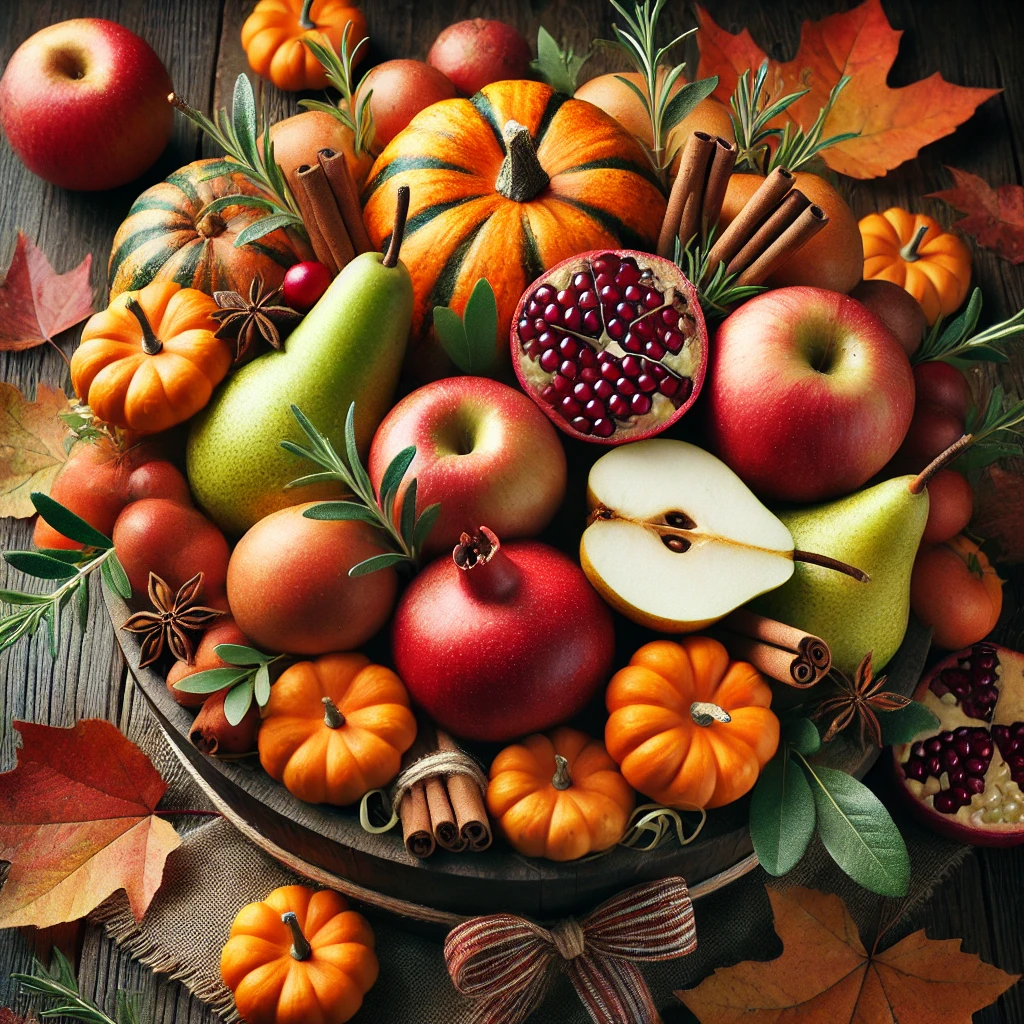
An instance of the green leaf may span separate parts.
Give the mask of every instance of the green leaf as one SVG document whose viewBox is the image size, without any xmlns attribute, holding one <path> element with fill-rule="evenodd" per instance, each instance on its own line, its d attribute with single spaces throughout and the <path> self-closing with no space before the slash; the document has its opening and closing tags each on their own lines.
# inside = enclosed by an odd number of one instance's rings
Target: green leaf
<svg viewBox="0 0 1024 1024">
<path fill-rule="evenodd" d="M 408 486 L 404 495 L 400 518 L 399 531 L 408 546 L 415 551 L 415 525 L 416 521 L 415 512 L 417 499 L 418 485 L 417 479 L 413 478 Z"/>
<path fill-rule="evenodd" d="M 23 606 L 40 605 L 49 603 L 51 599 L 50 595 L 46 594 L 32 594 L 4 589 L 0 591 L 0 603 L 4 603 L 16 606 Z"/>
<path fill-rule="evenodd" d="M 105 550 L 113 546 L 112 541 L 57 501 L 40 492 L 33 492 L 30 497 L 33 505 L 44 521 L 60 533 L 69 538 L 85 545 Z"/>
<path fill-rule="evenodd" d="M 375 526 L 380 526 L 380 520 L 378 515 L 366 506 L 358 503 L 346 501 L 326 501 L 311 506 L 303 512 L 303 517 L 321 521 L 359 521 L 368 523 Z"/>
<path fill-rule="evenodd" d="M 910 876 L 910 861 L 903 838 L 883 804 L 865 785 L 845 773 L 831 769 L 811 766 L 803 762 L 811 781 L 817 814 L 818 832 L 823 844 L 840 868 L 863 887 L 884 896 L 896 898 L 906 895 Z"/>
<path fill-rule="evenodd" d="M 130 582 L 116 554 L 115 552 L 106 558 L 101 567 L 101 574 L 104 581 L 112 591 L 125 600 L 130 600 L 132 593 Z"/>
<path fill-rule="evenodd" d="M 538 56 L 530 65 L 538 74 L 540 78 L 559 92 L 569 96 L 573 95 L 578 87 L 578 78 L 580 70 L 589 57 L 589 53 L 577 56 L 571 46 L 562 51 L 554 37 L 541 25 L 538 32 L 537 49 Z"/>
<path fill-rule="evenodd" d="M 258 219 L 239 232 L 234 241 L 234 247 L 240 247 L 256 241 L 277 230 L 283 228 L 295 227 L 301 224 L 301 220 L 293 214 L 287 213 L 280 213 Z M 249 205 L 242 199 L 238 205 Z"/>
<path fill-rule="evenodd" d="M 262 707 L 266 705 L 269 699 L 270 693 L 270 683 L 269 666 L 266 664 L 261 664 L 255 674 L 253 681 L 253 692 L 258 705 Z"/>
<path fill-rule="evenodd" d="M 340 478 L 338 474 L 332 471 L 325 471 L 304 476 L 291 481 L 284 486 L 283 490 L 288 490 L 299 487 L 314 485 L 331 482 L 336 483 L 340 482 Z M 299 446 L 291 446 L 291 442 L 283 441 L 280 445 L 295 454 L 295 449 Z"/>
<path fill-rule="evenodd" d="M 380 497 L 383 502 L 389 494 L 397 491 L 402 480 L 416 455 L 416 446 L 409 446 L 401 451 L 395 456 L 386 469 L 380 484 Z"/>
<path fill-rule="evenodd" d="M 237 77 L 234 88 L 232 104 L 232 125 L 237 142 L 252 166 L 257 166 L 259 162 L 256 149 L 257 123 L 256 106 L 252 86 L 247 76 L 243 73 Z"/>
<path fill-rule="evenodd" d="M 219 213 L 226 209 L 241 206 L 254 209 L 260 209 L 270 212 L 277 210 L 278 206 L 271 200 L 255 196 L 243 196 L 236 194 L 217 197 L 203 207 L 203 215 Z"/>
<path fill-rule="evenodd" d="M 73 566 L 63 561 L 32 551 L 12 551 L 4 553 L 4 559 L 13 567 L 26 574 L 37 578 L 58 580 L 71 578 L 77 574 L 78 570 Z"/>
<path fill-rule="evenodd" d="M 229 724 L 236 727 L 242 720 L 250 708 L 253 698 L 253 684 L 247 677 L 235 685 L 228 693 L 224 702 L 224 714 Z"/>
<path fill-rule="evenodd" d="M 78 594 L 78 602 L 79 624 L 82 631 L 86 629 L 88 618 L 90 589 L 87 581 L 83 581 L 83 584 L 77 588 Z"/>
<path fill-rule="evenodd" d="M 270 661 L 271 657 L 251 647 L 236 644 L 225 643 L 216 645 L 214 652 L 221 660 L 232 666 L 246 666 L 263 665 Z"/>
<path fill-rule="evenodd" d="M 663 120 L 663 132 L 665 136 L 695 108 L 699 103 L 712 94 L 717 87 L 719 80 L 718 75 L 705 79 L 700 79 L 683 85 L 671 99 L 665 109 Z"/>
<path fill-rule="evenodd" d="M 750 832 L 755 852 L 763 868 L 772 876 L 781 876 L 791 870 L 802 858 L 813 834 L 815 823 L 815 802 L 808 782 L 800 768 L 783 748 L 782 752 L 767 763 L 753 791 L 750 806 Z"/>
<path fill-rule="evenodd" d="M 353 401 L 349 407 L 345 422 L 344 433 L 347 461 L 348 466 L 355 489 L 362 496 L 372 496 L 372 486 L 369 477 L 360 460 L 356 438 L 354 421 L 355 417 L 355 405 Z"/>
<path fill-rule="evenodd" d="M 218 691 L 247 677 L 249 673 L 235 668 L 217 668 L 195 673 L 185 677 L 174 684 L 174 689 L 185 693 L 206 694 Z"/>
<path fill-rule="evenodd" d="M 621 75 L 615 75 L 616 79 L 632 90 L 640 100 L 644 110 L 653 121 L 649 100 L 646 92 L 638 87 L 635 83 Z"/>
<path fill-rule="evenodd" d="M 409 559 L 406 555 L 397 553 L 387 553 L 373 556 L 351 567 L 348 573 L 348 577 L 357 577 L 367 575 L 376 571 L 403 563 L 408 563 Z"/>
<path fill-rule="evenodd" d="M 467 374 L 471 371 L 472 363 L 469 344 L 462 319 L 450 308 L 442 306 L 435 306 L 433 313 L 434 330 L 443 348 L 458 368 Z"/>
<path fill-rule="evenodd" d="M 480 278 L 474 286 L 466 305 L 463 317 L 464 328 L 470 355 L 472 372 L 479 373 L 490 369 L 494 362 L 497 352 L 497 339 L 498 315 L 495 294 L 487 278 Z"/>
<path fill-rule="evenodd" d="M 37 548 L 39 553 L 52 557 L 70 564 L 75 564 L 83 560 L 83 553 L 81 549 Z"/>
<path fill-rule="evenodd" d="M 940 720 L 930 709 L 920 702 L 913 701 L 904 708 L 889 712 L 877 712 L 877 717 L 881 727 L 883 744 L 890 745 L 911 742 L 922 734 L 935 732 Z"/>
<path fill-rule="evenodd" d="M 423 510 L 416 522 L 414 533 L 414 549 L 418 554 L 438 519 L 441 509 L 441 503 L 434 503 Z"/>
<path fill-rule="evenodd" d="M 821 747 L 821 738 L 818 729 L 810 719 L 804 717 L 782 721 L 781 730 L 781 740 L 797 750 L 800 754 L 811 755 L 818 752 Z"/>
</svg>

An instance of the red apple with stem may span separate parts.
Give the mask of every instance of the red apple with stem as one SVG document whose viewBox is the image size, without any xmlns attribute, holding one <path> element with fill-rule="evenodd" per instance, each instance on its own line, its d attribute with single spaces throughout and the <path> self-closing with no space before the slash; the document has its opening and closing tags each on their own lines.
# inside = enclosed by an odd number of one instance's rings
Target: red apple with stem
<svg viewBox="0 0 1024 1024">
<path fill-rule="evenodd" d="M 173 125 L 173 111 L 166 98 L 173 88 L 169 75 L 155 52 L 142 38 L 114 22 L 95 18 L 80 18 L 52 25 L 34 34 L 14 52 L 0 81 L 0 122 L 13 150 L 33 173 L 63 188 L 91 191 L 109 189 L 136 179 L 154 163 L 168 143 Z"/>
<path fill-rule="evenodd" d="M 760 496 L 779 500 L 809 502 L 847 494 L 861 486 L 887 463 L 906 435 L 914 410 L 914 380 L 907 354 L 884 323 L 859 302 L 843 294 L 810 287 L 793 287 L 767 291 L 744 304 L 719 326 L 708 371 L 707 426 L 713 450 Z"/>
<path fill-rule="evenodd" d="M 425 544 L 426 553 L 450 552 L 462 535 L 484 521 L 505 539 L 534 536 L 548 524 L 561 503 L 566 487 L 566 458 L 559 438 L 547 418 L 527 396 L 503 384 L 486 378 L 460 376 L 433 382 L 407 395 L 391 411 L 377 430 L 368 459 L 372 485 L 379 490 L 386 468 L 398 453 L 414 444 L 417 453 L 404 479 L 417 479 L 417 507 L 419 511 L 438 501 L 441 505 L 440 515 Z"/>
</svg>

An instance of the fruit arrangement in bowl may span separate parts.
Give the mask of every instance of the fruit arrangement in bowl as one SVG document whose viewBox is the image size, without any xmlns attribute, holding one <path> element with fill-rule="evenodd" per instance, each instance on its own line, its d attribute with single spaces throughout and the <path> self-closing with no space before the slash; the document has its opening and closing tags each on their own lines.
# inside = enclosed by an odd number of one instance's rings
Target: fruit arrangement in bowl
<svg viewBox="0 0 1024 1024">
<path fill-rule="evenodd" d="M 342 846 L 382 850 L 409 893 L 419 869 L 467 877 L 463 853 L 488 851 L 499 878 L 529 858 L 532 881 L 575 877 L 581 891 L 690 866 L 707 878 L 755 852 L 771 871 L 765 824 L 789 827 L 777 777 L 793 757 L 827 794 L 854 792 L 872 808 L 863 832 L 892 819 L 859 781 L 883 739 L 876 711 L 917 727 L 893 753 L 919 812 L 957 817 L 958 835 L 1016 840 L 1019 728 L 1012 657 L 986 643 L 1001 611 L 1001 583 L 973 535 L 971 472 L 1004 448 L 1022 413 L 999 393 L 974 410 L 962 364 L 995 351 L 1020 331 L 1019 317 L 983 331 L 964 244 L 926 217 L 895 209 L 857 221 L 838 190 L 808 167 L 830 142 L 817 130 L 767 130 L 765 68 L 746 71 L 728 107 L 651 57 L 660 6 L 641 5 L 617 38 L 633 78 L 566 85 L 569 54 L 553 74 L 511 27 L 477 19 L 442 32 L 426 61 L 388 60 L 356 80 L 367 42 L 362 16 L 294 32 L 262 4 L 242 32 L 250 64 L 280 88 L 336 91 L 276 125 L 263 123 L 244 74 L 228 111 L 209 119 L 172 92 L 170 105 L 201 128 L 225 155 L 189 164 L 138 196 L 117 234 L 109 261 L 110 303 L 87 322 L 70 367 L 79 439 L 49 494 L 36 494 L 36 551 L 5 553 L 11 567 L 58 582 L 45 600 L 4 590 L 3 647 L 47 624 L 98 574 L 132 667 L 168 727 L 191 743 L 193 763 Z M 912 612 L 940 647 L 972 651 L 916 690 L 927 646 L 910 634 Z M 829 849 L 856 880 L 895 897 L 907 882 L 902 858 L 871 875 Z M 996 658 L 1003 672 L 964 691 L 959 677 Z M 823 738 L 815 720 L 838 710 Z"/>
</svg>

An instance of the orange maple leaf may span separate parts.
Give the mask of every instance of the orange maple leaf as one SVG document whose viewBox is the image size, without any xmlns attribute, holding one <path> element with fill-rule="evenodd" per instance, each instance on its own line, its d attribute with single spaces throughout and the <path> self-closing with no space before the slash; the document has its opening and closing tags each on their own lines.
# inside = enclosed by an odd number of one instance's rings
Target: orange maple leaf
<svg viewBox="0 0 1024 1024">
<path fill-rule="evenodd" d="M 978 244 L 1014 264 L 1024 263 L 1024 187 L 1017 185 L 1004 185 L 994 189 L 980 177 L 952 167 L 947 167 L 954 180 L 954 188 L 930 194 L 926 197 L 940 199 L 967 216 L 956 222 L 953 226 L 974 237 Z"/>
<path fill-rule="evenodd" d="M 818 22 L 803 22 L 799 51 L 789 63 L 770 61 L 768 87 L 773 96 L 809 89 L 783 116 L 808 129 L 829 97 L 830 91 L 844 74 L 851 77 L 824 123 L 824 137 L 857 130 L 860 136 L 825 149 L 821 156 L 832 170 L 860 179 L 879 177 L 916 155 L 921 147 L 952 132 L 972 115 L 979 105 L 1002 90 L 961 87 L 947 82 L 938 74 L 894 90 L 885 81 L 896 57 L 902 33 L 891 28 L 879 0 L 867 0 L 851 11 L 832 15 Z M 748 68 L 756 69 L 766 57 L 745 29 L 738 36 L 721 29 L 703 8 L 698 7 L 700 60 L 699 77 L 720 76 L 715 95 L 727 103 L 740 74 Z"/>
<path fill-rule="evenodd" d="M 802 1024 L 897 1024 L 970 1024 L 973 1012 L 991 1003 L 1019 979 L 960 950 L 960 940 L 930 940 L 920 930 L 881 953 L 868 953 L 841 898 L 812 890 L 795 887 L 784 892 L 768 889 L 776 930 L 785 947 L 779 959 L 765 963 L 749 961 L 718 970 L 695 988 L 674 993 L 704 1024 L 777 1024 L 781 1021 L 798 1021 Z"/>
<path fill-rule="evenodd" d="M 39 928 L 82 918 L 118 889 L 125 889 L 135 919 L 140 921 L 161 882 L 165 858 L 180 842 L 172 824 L 152 813 L 167 787 L 146 756 L 111 723 L 101 720 L 85 720 L 68 729 L 15 721 L 23 741 L 15 770 L 0 776 L 0 858 L 12 862 L 8 877 L 0 893 L 0 928 L 32 925 Z"/>
</svg>

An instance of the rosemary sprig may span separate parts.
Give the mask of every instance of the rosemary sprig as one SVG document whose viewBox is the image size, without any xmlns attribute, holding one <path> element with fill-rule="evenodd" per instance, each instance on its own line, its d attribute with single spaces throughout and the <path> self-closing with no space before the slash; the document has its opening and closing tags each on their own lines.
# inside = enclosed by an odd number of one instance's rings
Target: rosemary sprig
<svg viewBox="0 0 1024 1024">
<path fill-rule="evenodd" d="M 957 468 L 964 473 L 973 474 L 1002 458 L 1024 458 L 1024 400 L 1008 396 L 1001 387 L 995 386 L 984 409 L 972 408 L 968 415 L 965 430 L 971 437 L 971 442 L 957 459 Z"/>
<path fill-rule="evenodd" d="M 963 312 L 946 326 L 941 316 L 937 320 L 912 358 L 913 363 L 941 360 L 983 361 L 1004 363 L 1008 361 L 1006 354 L 997 346 L 1024 334 L 1024 309 L 1010 318 L 974 334 L 982 308 L 982 294 L 980 288 L 975 288 Z"/>
<path fill-rule="evenodd" d="M 214 120 L 192 107 L 175 94 L 171 93 L 170 102 L 231 157 L 233 162 L 218 162 L 205 173 L 208 178 L 228 173 L 241 173 L 265 195 L 253 196 L 235 194 L 214 199 L 203 209 L 202 214 L 212 214 L 234 205 L 260 210 L 265 214 L 241 231 L 235 239 L 236 247 L 255 241 L 280 228 L 291 228 L 306 238 L 306 231 L 297 205 L 282 171 L 274 159 L 274 145 L 270 137 L 266 113 L 258 114 L 251 83 L 244 73 L 236 79 L 230 116 L 224 107 L 216 112 Z"/>
<path fill-rule="evenodd" d="M 375 492 L 371 481 L 359 458 L 354 427 L 355 403 L 349 406 L 344 429 L 345 455 L 339 455 L 329 440 L 319 432 L 296 405 L 290 408 L 310 444 L 308 448 L 286 440 L 279 442 L 283 448 L 320 466 L 323 470 L 290 482 L 289 488 L 330 481 L 339 482 L 359 500 L 327 501 L 311 506 L 302 514 L 308 518 L 328 521 L 353 520 L 365 522 L 386 534 L 392 551 L 371 557 L 351 567 L 347 575 L 356 577 L 395 565 L 417 566 L 425 539 L 436 522 L 441 507 L 439 503 L 431 504 L 416 517 L 417 483 L 415 477 L 407 484 L 400 510 L 397 506 L 397 493 L 416 452 L 415 446 L 409 446 L 395 456 L 383 474 L 379 495 Z"/>
<path fill-rule="evenodd" d="M 185 693 L 200 694 L 210 694 L 231 686 L 224 703 L 225 717 L 232 726 L 239 725 L 255 698 L 259 707 L 264 707 L 269 699 L 271 686 L 270 667 L 289 657 L 283 654 L 270 655 L 251 647 L 233 644 L 218 644 L 213 652 L 230 667 L 212 669 L 192 674 L 181 679 L 174 684 L 175 689 Z"/>
<path fill-rule="evenodd" d="M 343 29 L 339 54 L 332 47 L 305 36 L 303 41 L 323 67 L 330 85 L 342 95 L 342 103 L 337 105 L 309 99 L 300 100 L 299 105 L 305 109 L 320 110 L 333 116 L 354 133 L 353 149 L 357 157 L 371 150 L 374 134 L 374 125 L 370 103 L 372 88 L 354 105 L 353 66 L 361 49 L 369 42 L 365 36 L 350 48 L 353 22 L 348 21 Z"/>
<path fill-rule="evenodd" d="M 714 321 L 722 319 L 729 314 L 734 307 L 766 289 L 764 285 L 736 285 L 737 272 L 727 276 L 725 262 L 719 262 L 713 274 L 708 277 L 708 260 L 714 241 L 715 229 L 712 229 L 706 242 L 702 245 L 696 237 L 684 248 L 677 238 L 675 242 L 675 262 L 697 289 L 700 305 L 706 319 Z"/>
<path fill-rule="evenodd" d="M 632 14 L 620 0 L 609 0 L 626 24 L 626 28 L 612 24 L 616 40 L 610 44 L 621 50 L 642 79 L 643 89 L 621 76 L 615 76 L 637 95 L 652 124 L 652 144 L 648 151 L 653 164 L 665 180 L 675 154 L 666 150 L 670 132 L 701 101 L 711 94 L 718 85 L 718 76 L 686 83 L 673 96 L 673 89 L 685 69 L 685 63 L 681 63 L 667 70 L 663 76 L 659 76 L 658 71 L 670 50 L 695 32 L 695 28 L 681 34 L 662 47 L 656 45 L 658 20 L 667 0 L 644 0 L 634 0 Z"/>
</svg>

